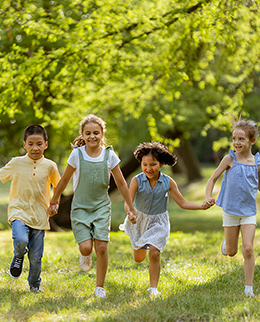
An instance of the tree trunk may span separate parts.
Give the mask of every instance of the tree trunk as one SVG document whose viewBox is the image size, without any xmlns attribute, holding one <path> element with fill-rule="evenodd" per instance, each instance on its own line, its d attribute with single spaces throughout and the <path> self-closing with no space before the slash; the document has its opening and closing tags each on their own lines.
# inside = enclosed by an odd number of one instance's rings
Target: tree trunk
<svg viewBox="0 0 260 322">
<path fill-rule="evenodd" d="M 165 133 L 165 136 L 170 138 L 173 139 L 179 138 L 180 140 L 180 145 L 176 150 L 176 155 L 181 158 L 181 160 L 185 167 L 187 171 L 188 182 L 189 182 L 201 179 L 202 177 L 200 169 L 200 165 L 196 155 L 195 154 L 193 150 L 189 140 L 188 139 L 184 139 L 183 134 L 183 132 L 177 129 L 175 129 L 171 131 L 167 131 L 167 133 Z"/>
<path fill-rule="evenodd" d="M 180 148 L 177 148 L 178 152 L 178 153 L 182 159 L 187 171 L 188 180 L 189 182 L 191 181 L 200 180 L 202 177 L 200 169 L 200 165 L 198 160 L 193 150 L 189 140 L 182 138 L 181 139 Z"/>
</svg>

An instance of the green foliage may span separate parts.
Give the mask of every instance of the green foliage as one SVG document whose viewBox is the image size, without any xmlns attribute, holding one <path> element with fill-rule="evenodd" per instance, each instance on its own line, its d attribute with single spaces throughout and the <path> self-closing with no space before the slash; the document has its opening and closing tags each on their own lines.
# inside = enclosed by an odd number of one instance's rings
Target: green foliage
<svg viewBox="0 0 260 322">
<path fill-rule="evenodd" d="M 122 126 L 130 128 L 129 124 L 147 122 L 151 138 L 163 140 L 175 147 L 179 142 L 175 137 L 169 140 L 169 131 L 174 130 L 180 136 L 188 137 L 191 129 L 197 128 L 207 132 L 209 126 L 219 127 L 222 123 L 223 112 L 227 111 L 248 116 L 247 106 L 243 106 L 245 97 L 255 86 L 254 74 L 259 73 L 259 19 L 258 11 L 259 1 L 209 0 L 180 1 L 176 0 L 136 1 L 99 0 L 41 1 L 22 1 L 12 2 L 3 0 L 0 12 L 0 35 L 1 39 L 0 110 L 1 120 L 6 131 L 9 122 L 8 134 L 19 133 L 26 123 L 38 122 L 55 129 L 56 139 L 52 142 L 51 150 L 60 145 L 60 154 L 77 133 L 79 121 L 87 114 L 91 112 L 101 115 L 107 122 L 113 141 L 116 145 Z M 149 137 L 145 129 L 136 139 L 135 145 L 144 137 Z M 0 142 L 3 154 L 7 154 L 4 142 Z M 136 130 L 133 126 L 128 135 L 136 135 Z"/>
</svg>

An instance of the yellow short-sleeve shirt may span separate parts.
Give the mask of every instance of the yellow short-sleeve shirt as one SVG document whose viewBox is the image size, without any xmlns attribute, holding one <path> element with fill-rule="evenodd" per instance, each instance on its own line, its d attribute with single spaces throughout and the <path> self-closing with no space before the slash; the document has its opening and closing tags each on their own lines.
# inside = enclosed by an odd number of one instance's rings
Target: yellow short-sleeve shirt
<svg viewBox="0 0 260 322">
<path fill-rule="evenodd" d="M 5 166 L 0 169 L 0 179 L 3 183 L 11 179 L 11 184 L 9 196 L 8 219 L 9 223 L 17 219 L 22 221 L 31 228 L 45 230 L 50 228 L 47 211 L 50 198 L 50 189 L 52 184 L 55 188 L 60 180 L 60 177 L 56 163 L 44 157 L 37 160 L 33 160 L 27 154 L 24 156 L 12 158 Z"/>
</svg>

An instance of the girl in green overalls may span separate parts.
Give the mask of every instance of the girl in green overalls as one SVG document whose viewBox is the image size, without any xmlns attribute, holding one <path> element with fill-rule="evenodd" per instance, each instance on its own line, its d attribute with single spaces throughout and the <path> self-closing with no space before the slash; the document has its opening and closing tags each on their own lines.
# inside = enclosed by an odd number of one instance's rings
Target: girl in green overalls
<svg viewBox="0 0 260 322">
<path fill-rule="evenodd" d="M 61 194 L 68 184 L 73 174 L 73 181 L 74 195 L 71 210 L 71 217 L 72 229 L 80 250 L 80 265 L 83 271 L 87 271 L 91 268 L 92 260 L 91 254 L 94 246 L 96 253 L 96 282 L 95 295 L 98 297 L 106 297 L 106 290 L 103 288 L 108 265 L 108 246 L 110 225 L 111 209 L 111 205 L 108 193 L 109 178 L 111 172 L 117 186 L 129 207 L 129 218 L 133 224 L 136 222 L 136 212 L 132 202 L 128 188 L 119 166 L 120 160 L 111 147 L 104 147 L 105 122 L 100 118 L 91 114 L 81 122 L 81 136 L 74 140 L 73 144 L 76 146 L 69 157 L 65 171 L 59 183 L 56 188 L 48 210 L 50 215 L 54 215 L 58 210 L 58 201 Z"/>
</svg>

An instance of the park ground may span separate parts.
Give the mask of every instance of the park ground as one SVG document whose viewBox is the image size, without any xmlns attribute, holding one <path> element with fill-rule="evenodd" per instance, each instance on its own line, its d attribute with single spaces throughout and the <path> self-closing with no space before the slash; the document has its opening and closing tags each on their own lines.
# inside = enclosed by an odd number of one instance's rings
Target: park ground
<svg viewBox="0 0 260 322">
<path fill-rule="evenodd" d="M 141 264 L 133 262 L 130 242 L 123 232 L 117 231 L 111 232 L 111 240 L 109 246 L 109 266 L 106 281 L 107 299 L 94 298 L 93 293 L 95 285 L 95 254 L 93 258 L 93 268 L 87 273 L 80 271 L 78 249 L 71 231 L 46 233 L 42 272 L 42 292 L 37 294 L 29 292 L 27 280 L 29 260 L 25 259 L 23 274 L 16 281 L 9 276 L 8 270 L 12 256 L 12 244 L 11 231 L 5 223 L 4 211 L 0 214 L 3 230 L 0 231 L 0 322 L 21 321 L 99 321 L 103 322 L 116 321 L 260 321 L 260 288 L 259 284 L 260 274 L 260 229 L 256 230 L 255 248 L 256 262 L 254 290 L 256 294 L 255 298 L 249 299 L 244 296 L 244 283 L 243 262 L 240 239 L 238 254 L 233 258 L 224 257 L 219 250 L 223 237 L 223 230 L 221 226 L 221 209 L 215 206 L 207 211 L 183 211 L 171 202 L 169 208 L 172 231 L 166 247 L 161 256 L 162 270 L 158 288 L 162 295 L 150 299 L 147 290 L 149 286 L 148 267 L 149 263 L 147 259 Z M 185 186 L 180 182 L 181 190 L 187 199 L 202 203 L 206 178 L 213 169 L 204 169 L 204 180 Z M 113 203 L 114 227 L 123 220 L 122 201 L 117 193 L 112 196 Z M 6 188 L 1 185 L 2 210 L 6 207 Z"/>
</svg>

